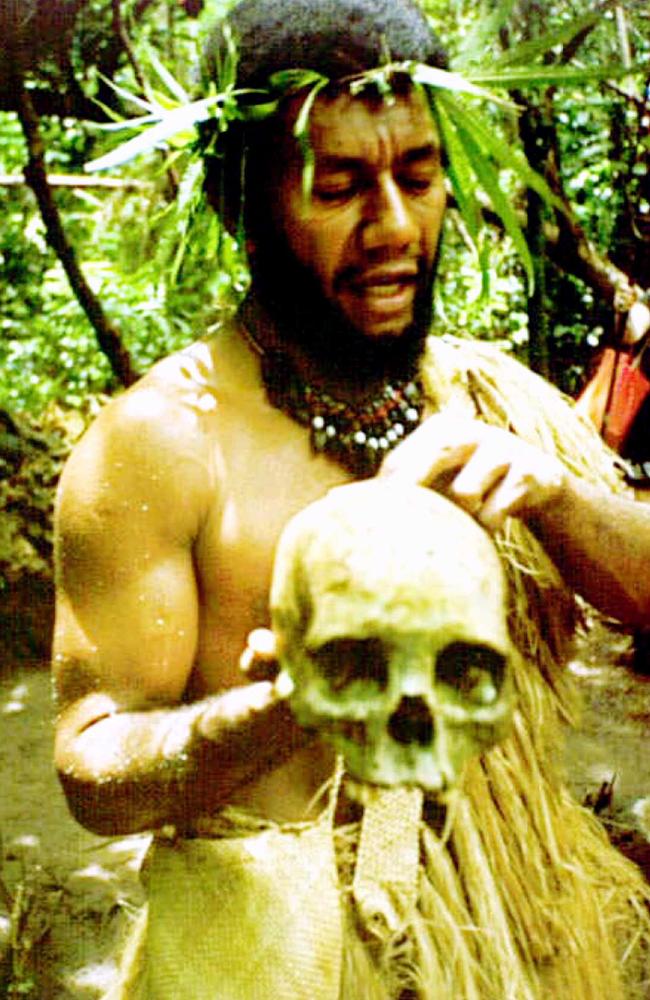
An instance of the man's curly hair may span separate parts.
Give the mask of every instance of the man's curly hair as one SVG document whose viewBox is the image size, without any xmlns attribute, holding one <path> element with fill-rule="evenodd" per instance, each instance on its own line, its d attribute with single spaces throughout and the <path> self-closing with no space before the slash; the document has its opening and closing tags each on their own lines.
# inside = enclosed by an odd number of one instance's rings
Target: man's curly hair
<svg viewBox="0 0 650 1000">
<path fill-rule="evenodd" d="M 364 72 L 390 60 L 395 62 L 412 61 L 443 67 L 446 63 L 445 54 L 421 8 L 412 0 L 241 0 L 218 26 L 211 43 L 213 54 L 224 50 L 224 27 L 228 25 L 236 44 L 238 56 L 237 85 L 241 87 L 262 87 L 273 73 L 290 68 L 310 69 L 332 79 Z"/>
</svg>

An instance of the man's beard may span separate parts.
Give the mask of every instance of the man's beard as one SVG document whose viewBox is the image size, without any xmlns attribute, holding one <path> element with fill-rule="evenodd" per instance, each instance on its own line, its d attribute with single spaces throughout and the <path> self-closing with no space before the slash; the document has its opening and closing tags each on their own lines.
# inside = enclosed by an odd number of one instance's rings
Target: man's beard
<svg viewBox="0 0 650 1000">
<path fill-rule="evenodd" d="M 349 322 L 341 309 L 324 294 L 319 281 L 312 271 L 299 261 L 282 236 L 274 234 L 259 241 L 251 258 L 252 289 L 272 319 L 280 342 L 299 347 L 310 356 L 324 376 L 361 382 L 379 379 L 399 379 L 411 377 L 416 370 L 431 323 L 433 284 L 437 267 L 438 253 L 427 274 L 422 266 L 418 273 L 412 323 L 403 331 L 375 336 L 365 335 Z"/>
</svg>

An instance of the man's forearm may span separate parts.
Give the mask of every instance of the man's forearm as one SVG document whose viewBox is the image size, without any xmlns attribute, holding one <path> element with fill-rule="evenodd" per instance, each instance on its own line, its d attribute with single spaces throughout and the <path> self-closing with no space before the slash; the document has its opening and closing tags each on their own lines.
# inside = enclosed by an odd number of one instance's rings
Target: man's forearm
<svg viewBox="0 0 650 1000">
<path fill-rule="evenodd" d="M 650 507 L 629 498 L 608 494 L 569 475 L 561 492 L 541 509 L 525 518 L 570 585 L 588 601 L 605 614 L 631 626 L 650 624 Z"/>
<path fill-rule="evenodd" d="M 228 691 L 188 706 L 142 711 L 109 712 L 76 733 L 64 724 L 57 739 L 57 762 L 61 781 L 74 817 L 83 825 L 102 835 L 126 834 L 173 824 L 183 827 L 195 817 L 210 814 L 227 802 L 235 789 L 280 765 L 307 741 L 305 733 L 298 728 L 285 701 L 279 699 L 272 684 L 263 682 Z"/>
</svg>

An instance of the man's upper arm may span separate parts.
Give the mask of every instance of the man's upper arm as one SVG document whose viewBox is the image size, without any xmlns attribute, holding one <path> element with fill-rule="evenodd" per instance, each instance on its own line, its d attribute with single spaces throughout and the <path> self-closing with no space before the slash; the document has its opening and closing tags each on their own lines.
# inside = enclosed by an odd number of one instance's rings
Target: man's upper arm
<svg viewBox="0 0 650 1000">
<path fill-rule="evenodd" d="M 193 664 L 197 640 L 198 602 L 192 550 L 206 502 L 205 463 L 198 460 L 200 435 L 186 411 L 169 404 L 156 390 L 139 390 L 110 405 L 76 448 L 63 473 L 59 491 L 56 522 L 57 608 L 54 648 L 54 667 L 59 701 L 62 709 L 91 695 L 107 695 L 117 709 L 137 709 L 179 702 Z M 78 721 L 83 727 L 95 720 L 91 717 Z"/>
</svg>

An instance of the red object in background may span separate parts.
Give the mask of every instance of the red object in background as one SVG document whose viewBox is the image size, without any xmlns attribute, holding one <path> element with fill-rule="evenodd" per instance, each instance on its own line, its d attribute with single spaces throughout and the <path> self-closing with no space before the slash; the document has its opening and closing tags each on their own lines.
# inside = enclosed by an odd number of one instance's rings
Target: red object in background
<svg viewBox="0 0 650 1000">
<path fill-rule="evenodd" d="M 650 392 L 650 382 L 646 377 L 641 366 L 641 355 L 619 350 L 615 369 L 609 406 L 605 415 L 602 434 L 607 444 L 619 453 L 622 449 L 632 425 L 641 406 Z"/>
<path fill-rule="evenodd" d="M 640 407 L 650 393 L 650 382 L 641 368 L 641 352 L 607 347 L 603 352 L 597 369 L 577 400 L 577 408 L 590 419 L 610 447 L 620 454 Z"/>
</svg>

